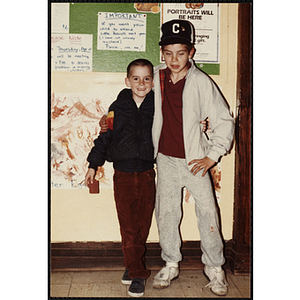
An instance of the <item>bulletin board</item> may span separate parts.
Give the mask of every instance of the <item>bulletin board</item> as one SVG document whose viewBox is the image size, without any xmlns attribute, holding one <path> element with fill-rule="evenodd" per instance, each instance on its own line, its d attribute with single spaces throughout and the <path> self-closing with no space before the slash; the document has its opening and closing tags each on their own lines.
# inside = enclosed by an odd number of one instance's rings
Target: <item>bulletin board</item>
<svg viewBox="0 0 300 300">
<path fill-rule="evenodd" d="M 70 3 L 70 10 L 69 33 L 80 34 L 93 34 L 93 71 L 98 72 L 125 72 L 130 61 L 139 58 L 149 59 L 154 65 L 158 65 L 160 56 L 159 53 L 160 23 L 160 13 L 146 12 L 137 11 L 133 3 Z M 126 13 L 146 15 L 146 44 L 145 51 L 131 51 L 97 50 L 98 12 Z"/>
<path fill-rule="evenodd" d="M 160 30 L 163 11 L 161 2 L 154 4 L 159 5 L 159 9 L 148 8 L 144 9 L 136 6 L 139 5 L 154 5 L 151 3 L 70 3 L 69 14 L 69 34 L 79 34 L 92 35 L 92 53 L 93 57 L 92 66 L 92 71 L 97 72 L 125 72 L 129 62 L 138 58 L 144 58 L 150 60 L 155 66 L 161 63 L 160 50 L 158 43 L 160 39 Z M 99 13 L 110 13 L 131 14 L 145 16 L 145 48 L 127 51 L 123 49 L 122 51 L 110 49 L 106 50 L 98 44 L 98 29 Z M 213 75 L 220 75 L 220 63 L 207 63 L 195 63 L 199 68 L 208 74 Z M 192 11 L 192 8 L 185 8 L 186 12 Z M 173 6 L 184 5 L 178 3 Z M 199 8 L 197 12 L 202 13 Z"/>
</svg>

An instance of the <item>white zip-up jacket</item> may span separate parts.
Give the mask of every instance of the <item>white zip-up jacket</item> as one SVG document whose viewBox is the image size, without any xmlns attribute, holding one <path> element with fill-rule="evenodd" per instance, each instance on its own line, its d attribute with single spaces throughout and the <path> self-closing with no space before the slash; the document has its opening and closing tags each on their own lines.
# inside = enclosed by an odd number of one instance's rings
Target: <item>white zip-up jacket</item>
<svg viewBox="0 0 300 300">
<path fill-rule="evenodd" d="M 203 72 L 196 68 L 193 61 L 190 58 L 191 66 L 186 75 L 186 80 L 183 92 L 183 106 L 182 110 L 183 118 L 183 133 L 186 163 L 188 164 L 191 160 L 203 158 L 207 156 L 217 162 L 219 158 L 228 152 L 231 146 L 234 134 L 234 120 L 230 113 L 228 105 L 218 89 L 211 79 Z M 154 76 L 155 108 L 152 132 L 152 136 L 154 147 L 154 157 L 157 157 L 159 141 L 161 133 L 163 120 L 162 111 L 162 102 L 159 73 L 159 70 L 167 68 L 166 63 L 155 67 Z M 206 136 L 202 131 L 202 126 L 199 121 L 205 120 L 208 116 L 212 133 L 208 140 Z M 189 166 L 190 170 L 193 166 Z"/>
</svg>

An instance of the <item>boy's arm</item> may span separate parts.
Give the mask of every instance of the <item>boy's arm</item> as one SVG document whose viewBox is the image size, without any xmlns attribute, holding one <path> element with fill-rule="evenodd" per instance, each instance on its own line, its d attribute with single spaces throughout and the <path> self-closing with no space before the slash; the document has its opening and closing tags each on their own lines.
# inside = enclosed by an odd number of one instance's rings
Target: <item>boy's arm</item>
<svg viewBox="0 0 300 300">
<path fill-rule="evenodd" d="M 107 131 L 108 129 L 108 122 L 106 121 L 107 119 L 107 115 L 103 115 L 100 120 L 99 123 L 101 129 L 101 133 L 103 133 Z M 205 132 L 210 129 L 209 122 L 209 120 L 207 119 L 199 122 L 203 125 L 203 127 L 202 131 Z"/>
<path fill-rule="evenodd" d="M 206 157 L 202 159 L 195 159 L 189 162 L 188 165 L 196 164 L 192 167 L 191 172 L 194 174 L 192 175 L 196 175 L 200 170 L 204 169 L 203 172 L 202 176 L 204 177 L 207 171 L 217 163 L 213 160 L 207 157 Z M 203 125 L 203 129 L 202 130 L 204 133 L 208 131 L 209 130 L 211 130 L 209 122 L 209 118 L 207 118 L 203 121 L 201 121 L 199 122 Z"/>
<path fill-rule="evenodd" d="M 210 130 L 209 139 L 208 141 L 209 149 L 207 156 L 201 159 L 194 159 L 187 164 L 190 165 L 195 164 L 190 171 L 195 175 L 201 170 L 203 169 L 203 173 L 202 176 L 205 176 L 206 172 L 215 165 L 218 161 L 220 157 L 229 152 L 232 143 L 234 132 L 234 120 L 229 111 L 229 109 L 223 97 L 214 84 L 211 82 L 207 85 L 205 93 L 207 97 L 206 108 L 208 115 L 206 119 L 207 123 L 207 129 Z"/>
<path fill-rule="evenodd" d="M 87 168 L 91 168 L 97 171 L 98 166 L 102 166 L 106 160 L 106 156 L 107 150 L 112 141 L 112 137 L 113 133 L 110 129 L 106 132 L 100 134 L 97 139 L 94 140 L 94 146 L 91 150 L 87 158 L 88 163 L 89 161 L 89 167 Z"/>
<path fill-rule="evenodd" d="M 216 162 L 218 161 L 220 157 L 229 152 L 232 144 L 234 133 L 234 119 L 230 113 L 228 105 L 216 86 L 211 81 L 211 85 L 208 86 L 208 93 L 207 112 L 211 129 L 211 134 L 208 141 L 209 149 L 207 156 L 209 158 Z"/>
<path fill-rule="evenodd" d="M 113 118 L 114 114 L 112 110 L 108 114 L 107 118 L 109 122 L 108 127 L 108 128 L 105 132 L 101 132 L 97 139 L 95 140 L 94 141 L 94 146 L 91 150 L 86 160 L 90 163 L 89 164 L 88 170 L 85 177 L 85 182 L 87 186 L 91 183 L 92 183 L 98 167 L 103 165 L 105 161 L 108 148 L 112 141 L 113 135 Z"/>
</svg>

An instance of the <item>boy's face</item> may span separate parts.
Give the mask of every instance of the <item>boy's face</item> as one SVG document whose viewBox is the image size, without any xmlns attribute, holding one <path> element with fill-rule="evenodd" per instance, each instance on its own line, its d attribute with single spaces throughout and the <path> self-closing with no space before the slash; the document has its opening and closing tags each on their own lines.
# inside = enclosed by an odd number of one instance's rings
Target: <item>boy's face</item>
<svg viewBox="0 0 300 300">
<path fill-rule="evenodd" d="M 131 69 L 129 78 L 125 78 L 125 82 L 127 86 L 131 88 L 132 92 L 132 96 L 135 101 L 139 102 L 143 101 L 145 97 L 151 90 L 153 86 L 153 80 L 150 67 L 148 66 L 133 66 Z"/>
<path fill-rule="evenodd" d="M 163 47 L 162 54 L 166 63 L 167 67 L 171 70 L 172 73 L 176 73 L 176 75 L 180 75 L 180 73 L 184 73 L 185 72 L 187 68 L 188 60 L 193 57 L 194 52 L 194 48 L 189 52 L 186 45 L 184 44 L 171 44 Z"/>
</svg>

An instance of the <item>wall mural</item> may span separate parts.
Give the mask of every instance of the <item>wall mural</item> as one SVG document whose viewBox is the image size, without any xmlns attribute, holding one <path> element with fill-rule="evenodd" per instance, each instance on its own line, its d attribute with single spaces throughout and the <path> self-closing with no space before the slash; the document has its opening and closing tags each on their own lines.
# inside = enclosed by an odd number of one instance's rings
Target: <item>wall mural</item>
<svg viewBox="0 0 300 300">
<path fill-rule="evenodd" d="M 97 98 L 91 98 L 86 95 L 81 95 L 61 94 L 53 93 L 51 97 L 51 184 L 52 188 L 59 188 L 63 189 L 74 188 L 87 188 L 84 184 L 84 178 L 88 167 L 87 156 L 94 144 L 93 142 L 99 134 L 100 130 L 99 121 L 102 115 L 106 112 L 108 105 L 104 101 Z M 112 167 L 110 163 L 106 163 L 103 167 L 99 167 L 95 178 L 99 180 L 103 187 L 112 188 L 111 181 L 112 171 Z"/>
</svg>

